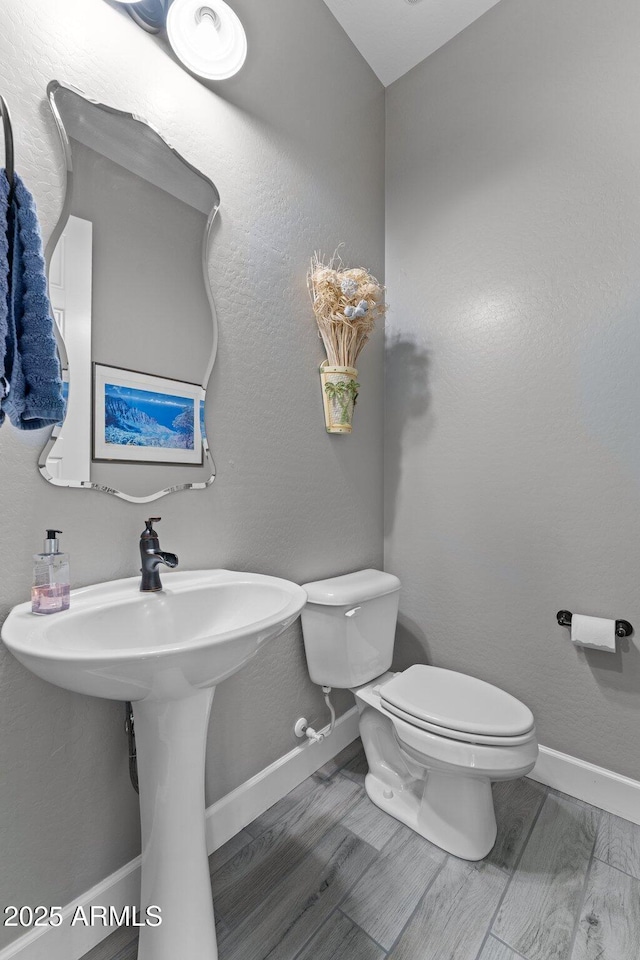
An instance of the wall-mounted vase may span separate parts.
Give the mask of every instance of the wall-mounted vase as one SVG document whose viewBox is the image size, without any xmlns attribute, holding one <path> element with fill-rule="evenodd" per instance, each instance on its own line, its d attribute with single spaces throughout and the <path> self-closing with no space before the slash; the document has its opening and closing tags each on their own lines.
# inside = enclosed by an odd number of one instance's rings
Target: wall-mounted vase
<svg viewBox="0 0 640 960">
<path fill-rule="evenodd" d="M 328 433 L 337 434 L 348 434 L 352 432 L 353 410 L 360 386 L 357 381 L 358 371 L 354 367 L 336 366 L 331 366 L 326 359 L 320 366 L 320 372 L 324 410 L 326 429 Z"/>
</svg>

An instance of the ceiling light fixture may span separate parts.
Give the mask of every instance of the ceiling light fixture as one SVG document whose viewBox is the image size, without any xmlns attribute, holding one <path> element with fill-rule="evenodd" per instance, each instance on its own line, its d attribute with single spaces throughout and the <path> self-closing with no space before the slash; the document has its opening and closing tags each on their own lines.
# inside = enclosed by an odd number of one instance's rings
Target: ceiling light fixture
<svg viewBox="0 0 640 960">
<path fill-rule="evenodd" d="M 246 34 L 238 17 L 225 0 L 173 0 L 167 19 L 167 33 L 173 50 L 189 70 L 206 79 L 215 80 L 227 79 L 239 71 L 245 62 L 247 51 Z"/>
<path fill-rule="evenodd" d="M 245 62 L 247 51 L 247 38 L 240 19 L 224 0 L 132 0 L 116 0 L 124 5 L 131 18 L 141 27 L 151 33 L 158 33 L 165 28 L 172 48 L 179 59 L 189 71 L 205 79 L 220 80 L 227 79 L 239 71 Z"/>
</svg>

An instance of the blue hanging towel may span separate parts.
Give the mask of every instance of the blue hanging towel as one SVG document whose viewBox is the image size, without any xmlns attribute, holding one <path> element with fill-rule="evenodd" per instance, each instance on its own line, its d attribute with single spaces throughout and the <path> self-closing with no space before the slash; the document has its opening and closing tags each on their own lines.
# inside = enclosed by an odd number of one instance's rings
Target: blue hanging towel
<svg viewBox="0 0 640 960">
<path fill-rule="evenodd" d="M 4 413 L 1 408 L 8 386 L 8 381 L 5 376 L 5 359 L 7 351 L 8 331 L 9 267 L 9 250 L 7 232 L 7 224 L 9 189 L 9 184 L 4 170 L 0 169 L 0 425 L 4 420 Z"/>
<path fill-rule="evenodd" d="M 0 362 L 0 371 L 2 375 L 0 394 L 4 393 L 0 401 L 1 423 L 6 413 L 14 427 L 23 430 L 32 430 L 54 425 L 63 419 L 65 410 L 60 367 L 49 299 L 39 223 L 33 198 L 18 175 L 14 174 L 12 197 L 8 205 L 8 187 L 0 196 L 0 208 L 6 209 L 7 245 L 5 254 L 0 240 L 0 298 L 6 306 L 0 305 L 0 344 L 5 343 L 4 355 Z M 6 313 L 6 331 L 3 342 L 3 313 Z M 2 215 L 0 211 L 0 232 L 2 232 Z M 7 183 L 3 174 L 0 179 Z"/>
</svg>

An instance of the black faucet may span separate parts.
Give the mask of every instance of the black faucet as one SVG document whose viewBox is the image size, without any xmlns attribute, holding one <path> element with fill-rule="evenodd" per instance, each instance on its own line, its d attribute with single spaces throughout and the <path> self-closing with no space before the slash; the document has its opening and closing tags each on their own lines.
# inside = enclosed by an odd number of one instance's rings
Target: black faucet
<svg viewBox="0 0 640 960">
<path fill-rule="evenodd" d="M 146 523 L 145 529 L 140 536 L 141 571 L 142 575 L 140 590 L 144 592 L 153 592 L 162 590 L 162 586 L 158 568 L 161 563 L 171 568 L 178 567 L 178 558 L 175 554 L 161 551 L 157 534 L 153 527 L 153 523 L 159 522 L 161 518 L 150 518 Z"/>
</svg>

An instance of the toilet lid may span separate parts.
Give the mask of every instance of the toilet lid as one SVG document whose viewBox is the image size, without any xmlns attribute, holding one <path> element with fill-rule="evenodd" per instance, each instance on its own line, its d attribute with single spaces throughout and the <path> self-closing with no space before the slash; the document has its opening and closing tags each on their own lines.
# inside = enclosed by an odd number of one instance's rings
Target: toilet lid
<svg viewBox="0 0 640 960">
<path fill-rule="evenodd" d="M 447 730 L 492 737 L 513 737 L 528 733 L 534 727 L 534 719 L 530 709 L 514 697 L 497 687 L 476 678 L 450 670 L 423 665 L 414 665 L 381 686 L 379 692 L 383 704 L 399 709 L 410 722 L 411 717 L 442 729 L 445 736 Z"/>
</svg>

